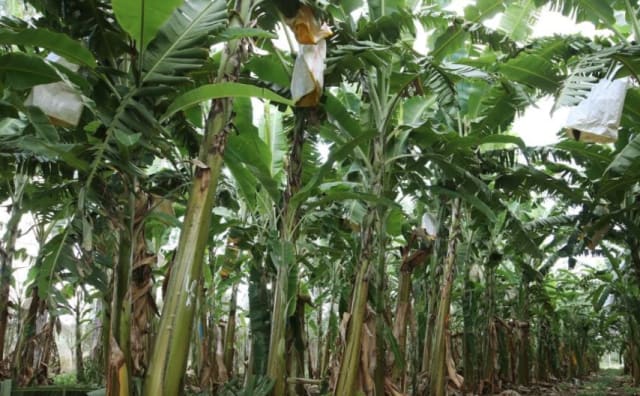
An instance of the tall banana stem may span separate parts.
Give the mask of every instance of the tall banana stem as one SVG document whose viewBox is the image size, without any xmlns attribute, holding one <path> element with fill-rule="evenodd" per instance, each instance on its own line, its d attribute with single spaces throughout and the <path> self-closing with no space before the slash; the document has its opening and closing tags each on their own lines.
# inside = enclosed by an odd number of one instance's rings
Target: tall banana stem
<svg viewBox="0 0 640 396">
<path fill-rule="evenodd" d="M 430 388 L 430 395 L 439 396 L 444 396 L 446 393 L 446 345 L 447 339 L 446 334 L 448 327 L 451 297 L 455 272 L 455 263 L 457 243 L 459 238 L 460 226 L 460 200 L 456 198 L 452 205 L 451 218 L 451 222 L 449 234 L 449 240 L 440 296 L 436 321 L 432 357 L 431 355 Z"/>
<path fill-rule="evenodd" d="M 277 264 L 277 275 L 274 290 L 274 297 L 271 326 L 271 333 L 267 366 L 267 375 L 274 380 L 274 387 L 271 393 L 275 396 L 284 396 L 286 391 L 286 362 L 285 358 L 287 317 L 288 305 L 292 299 L 289 293 L 289 273 L 297 271 L 295 261 L 295 244 L 296 236 L 294 231 L 298 215 L 298 211 L 290 205 L 291 198 L 300 190 L 302 174 L 302 153 L 304 142 L 304 133 L 306 121 L 306 114 L 304 110 L 296 110 L 296 124 L 292 132 L 291 147 L 287 172 L 287 187 L 284 194 L 281 220 L 280 239 L 276 256 L 280 258 Z"/>
<path fill-rule="evenodd" d="M 5 231 L 0 242 L 0 359 L 4 358 L 4 347 L 9 315 L 9 297 L 12 279 L 12 264 L 15 247 L 19 232 L 19 226 L 24 210 L 22 206 L 22 201 L 24 189 L 28 182 L 28 178 L 23 172 L 19 171 L 14 178 L 14 190 L 11 199 L 11 209 L 8 221 L 5 225 Z"/>
<path fill-rule="evenodd" d="M 367 308 L 371 265 L 375 259 L 376 238 L 380 238 L 379 232 L 380 212 L 374 208 L 370 208 L 363 222 L 361 237 L 361 251 L 359 259 L 360 267 L 356 278 L 350 311 L 351 316 L 348 326 L 346 343 L 334 395 L 339 396 L 351 396 L 356 394 L 359 377 L 358 372 L 360 365 L 362 342 L 362 330 L 364 325 Z M 380 167 L 383 162 L 383 136 L 381 133 L 373 143 L 373 162 L 374 166 Z M 384 168 L 380 168 L 371 187 L 372 192 L 377 195 L 381 195 L 383 188 L 383 180 Z M 382 354 L 378 359 L 383 359 Z"/>
<path fill-rule="evenodd" d="M 198 280 L 201 276 L 203 259 L 208 240 L 209 230 L 217 183 L 222 167 L 233 103 L 229 98 L 213 100 L 207 122 L 204 140 L 201 146 L 199 159 L 195 163 L 194 177 L 180 239 L 174 263 L 152 356 L 144 388 L 144 395 L 149 396 L 175 395 L 179 394 L 183 375 L 186 368 L 196 304 Z M 217 79 L 219 82 L 237 79 L 245 52 L 242 40 L 233 40 L 228 42 L 223 53 Z M 253 0 L 237 0 L 234 13 L 230 22 L 230 28 L 242 28 L 250 19 Z"/>
<path fill-rule="evenodd" d="M 127 396 L 131 394 L 132 385 L 131 374 L 131 344 L 130 340 L 131 320 L 131 296 L 129 292 L 129 287 L 131 276 L 133 256 L 133 227 L 135 208 L 135 193 L 131 190 L 128 194 L 128 200 L 123 218 L 119 241 L 119 253 L 114 274 L 114 287 L 112 299 L 110 330 L 109 355 L 109 371 L 107 381 L 107 394 L 115 396 Z"/>
</svg>

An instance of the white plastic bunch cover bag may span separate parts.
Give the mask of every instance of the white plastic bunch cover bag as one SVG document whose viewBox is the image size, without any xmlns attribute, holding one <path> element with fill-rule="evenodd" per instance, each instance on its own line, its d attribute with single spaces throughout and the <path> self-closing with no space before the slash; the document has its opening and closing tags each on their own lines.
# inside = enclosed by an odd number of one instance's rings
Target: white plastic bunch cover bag
<svg viewBox="0 0 640 396">
<path fill-rule="evenodd" d="M 302 107 L 309 107 L 317 105 L 322 94 L 323 82 L 325 66 L 326 50 L 326 43 L 324 39 L 314 45 L 300 45 L 299 52 L 296 59 L 294 67 L 291 85 L 292 98 L 296 105 Z"/>
<path fill-rule="evenodd" d="M 295 34 L 296 40 L 300 45 L 293 72 L 291 84 L 292 99 L 298 107 L 312 107 L 317 105 L 322 94 L 326 55 L 326 39 L 332 35 L 330 28 L 325 24 L 321 25 L 315 16 L 312 8 L 307 5 L 302 5 L 294 18 L 288 20 L 288 24 Z"/>
<path fill-rule="evenodd" d="M 622 79 L 612 80 L 606 79 L 602 79 L 594 86 L 585 99 L 576 106 L 570 110 L 566 124 L 567 132 L 577 140 L 592 142 L 607 143 L 617 140 L 617 131 L 620 123 L 626 95 L 627 85 L 627 79 Z"/>
<path fill-rule="evenodd" d="M 81 97 L 74 88 L 64 81 L 34 86 L 29 96 L 25 102 L 26 105 L 38 107 L 48 116 L 52 124 L 64 126 L 77 126 L 83 109 L 83 103 Z M 47 56 L 47 60 L 57 63 L 73 71 L 77 70 L 78 66 L 67 61 L 63 58 L 55 54 L 51 54 Z"/>
<path fill-rule="evenodd" d="M 422 227 L 426 232 L 432 239 L 435 239 L 437 235 L 437 228 L 435 219 L 429 213 L 425 213 L 422 218 Z"/>
</svg>

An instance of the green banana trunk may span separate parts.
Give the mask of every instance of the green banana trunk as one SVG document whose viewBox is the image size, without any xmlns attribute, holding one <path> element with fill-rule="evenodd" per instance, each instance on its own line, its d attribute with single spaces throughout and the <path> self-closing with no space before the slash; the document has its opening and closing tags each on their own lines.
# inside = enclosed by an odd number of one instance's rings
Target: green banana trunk
<svg viewBox="0 0 640 396">
<path fill-rule="evenodd" d="M 22 200 L 24 189 L 27 183 L 28 179 L 24 174 L 18 173 L 14 179 L 14 191 L 11 198 L 11 209 L 8 220 L 5 226 L 5 232 L 0 243 L 0 360 L 4 359 L 4 347 L 9 315 L 9 297 L 12 279 L 12 260 L 19 231 L 18 227 L 24 211 L 22 207 Z"/>
<path fill-rule="evenodd" d="M 28 312 L 24 318 L 18 343 L 16 349 L 13 378 L 17 378 L 17 383 L 21 386 L 26 386 L 31 384 L 35 370 L 34 364 L 35 344 L 31 342 L 37 333 L 36 325 L 37 326 L 38 311 L 41 309 L 43 302 L 40 298 L 38 292 L 38 286 L 33 286 L 31 293 L 31 301 L 29 305 Z"/>
<path fill-rule="evenodd" d="M 350 396 L 355 395 L 358 378 L 358 369 L 360 368 L 361 338 L 362 331 L 364 324 L 368 298 L 369 284 L 369 273 L 371 262 L 371 258 L 373 247 L 373 235 L 375 211 L 372 210 L 367 213 L 362 231 L 362 249 L 360 267 L 356 278 L 352 301 L 350 310 L 351 314 L 350 321 L 348 325 L 346 344 L 340 366 L 340 370 L 337 383 L 334 392 L 334 396 Z"/>
<path fill-rule="evenodd" d="M 464 281 L 462 309 L 463 317 L 463 362 L 464 392 L 477 393 L 477 389 L 479 378 L 479 369 L 480 365 L 478 345 L 480 345 L 477 329 L 477 325 L 479 322 L 479 303 L 481 296 L 480 291 L 475 287 L 474 282 L 471 277 L 471 271 L 473 267 L 472 260 L 467 259 L 464 271 Z M 470 249 L 471 240 L 467 242 L 467 249 Z"/>
<path fill-rule="evenodd" d="M 363 220 L 361 235 L 360 267 L 356 279 L 350 310 L 351 315 L 347 333 L 346 343 L 334 392 L 335 396 L 354 396 L 358 390 L 359 370 L 361 365 L 362 337 L 362 331 L 365 321 L 369 290 L 369 278 L 375 276 L 374 287 L 378 288 L 377 293 L 384 293 L 384 282 L 382 278 L 384 273 L 385 223 L 386 211 L 382 208 L 370 207 Z M 372 142 L 371 147 L 372 182 L 369 188 L 371 193 L 376 196 L 382 196 L 384 191 L 385 173 L 385 122 L 376 114 L 371 115 L 377 119 L 378 134 Z M 384 309 L 384 301 L 376 299 L 376 345 L 377 351 L 374 390 L 376 396 L 384 394 L 384 341 L 380 338 L 385 324 L 381 322 Z M 386 90 L 380 86 L 384 86 L 388 76 L 382 76 L 379 82 L 379 87 L 370 75 L 369 85 L 372 93 L 379 89 L 386 94 Z M 387 105 L 381 105 L 377 112 L 381 112 Z M 370 267 L 375 261 L 376 267 L 373 272 Z"/>
<path fill-rule="evenodd" d="M 191 332 L 195 314 L 198 280 L 201 275 L 205 249 L 207 245 L 217 183 L 223 164 L 223 158 L 229 130 L 228 125 L 232 115 L 232 100 L 228 98 L 213 100 L 207 122 L 204 140 L 201 146 L 199 159 L 195 163 L 194 179 L 188 201 L 186 213 L 164 305 L 144 387 L 144 396 L 179 395 L 183 375 L 186 368 Z M 223 54 L 218 75 L 218 82 L 237 79 L 243 59 L 244 50 L 241 40 L 233 40 L 228 42 Z M 250 14 L 253 1 L 237 0 L 230 27 L 238 28 L 250 23 Z"/>
<path fill-rule="evenodd" d="M 196 304 L 197 283 L 201 273 L 204 252 L 206 247 L 217 180 L 222 166 L 222 152 L 218 151 L 207 155 L 207 162 L 198 164 L 196 169 L 181 236 L 173 267 L 148 373 L 145 385 L 145 395 L 178 395 L 183 373 L 186 368 L 189 342 Z M 211 122 L 211 130 L 223 135 L 219 140 L 223 150 L 226 139 L 225 125 L 227 117 L 223 114 L 215 114 Z M 218 109 L 228 107 L 219 103 L 215 104 Z"/>
<path fill-rule="evenodd" d="M 351 318 L 348 326 L 347 341 L 340 367 L 340 371 L 337 384 L 334 393 L 335 396 L 351 396 L 355 394 L 358 377 L 358 370 L 360 366 L 361 338 L 362 331 L 366 310 L 369 282 L 367 274 L 369 270 L 370 262 L 365 260 L 361 264 L 360 269 L 356 278 L 355 288 L 351 306 Z"/>
<path fill-rule="evenodd" d="M 74 345 L 76 373 L 76 380 L 79 384 L 84 382 L 84 369 L 83 362 L 82 341 L 83 337 L 82 328 L 82 302 L 83 298 L 82 289 L 76 285 L 76 304 L 74 308 L 75 320 L 75 345 Z"/>
<path fill-rule="evenodd" d="M 392 372 L 394 383 L 399 384 L 401 391 L 406 391 L 406 369 L 409 356 L 407 353 L 407 330 L 410 320 L 411 310 L 412 312 L 411 303 L 412 277 L 413 273 L 416 268 L 422 268 L 430 257 L 432 252 L 432 246 L 425 247 L 421 247 L 411 254 L 412 243 L 410 242 L 403 252 L 403 261 L 400 269 L 397 299 L 397 303 L 395 311 L 393 330 L 393 334 L 397 341 L 400 354 L 403 357 L 404 365 L 394 360 Z"/>
<path fill-rule="evenodd" d="M 433 348 L 431 359 L 430 382 L 430 395 L 437 396 L 444 396 L 446 393 L 446 344 L 447 340 L 446 333 L 448 325 L 451 297 L 455 272 L 455 258 L 459 232 L 460 232 L 460 200 L 456 198 L 452 205 L 448 250 L 444 270 L 438 312 L 436 320 Z"/>
<path fill-rule="evenodd" d="M 111 396 L 127 396 L 131 394 L 132 386 L 131 342 L 130 338 L 131 324 L 131 296 L 129 289 L 132 269 L 133 253 L 133 227 L 135 207 L 135 195 L 132 190 L 129 194 L 126 207 L 127 211 L 124 215 L 119 240 L 119 252 L 118 259 L 114 273 L 114 286 L 111 309 L 112 315 L 110 323 L 109 360 L 107 383 L 107 394 Z"/>
<path fill-rule="evenodd" d="M 239 283 L 235 282 L 232 287 L 232 295 L 231 293 L 228 321 L 225 333 L 224 352 L 224 363 L 230 375 L 234 372 L 233 368 L 234 354 L 235 350 L 234 346 L 236 330 L 236 321 L 237 299 Z"/>
<path fill-rule="evenodd" d="M 295 244 L 296 236 L 294 230 L 297 222 L 298 212 L 290 203 L 291 199 L 300 189 L 302 173 L 302 153 L 304 142 L 304 133 L 306 122 L 306 114 L 304 110 L 296 110 L 296 124 L 292 132 L 291 147 L 287 172 L 287 187 L 284 193 L 280 237 L 277 248 L 279 251 L 274 255 L 278 257 L 276 282 L 275 284 L 268 359 L 267 364 L 267 375 L 274 380 L 272 395 L 277 396 L 284 396 L 286 391 L 286 351 L 287 307 L 292 299 L 289 293 L 289 276 L 291 272 L 296 273 Z"/>
<path fill-rule="evenodd" d="M 271 299 L 268 291 L 266 287 L 267 280 L 261 260 L 256 260 L 251 265 L 249 276 L 249 283 L 248 287 L 250 327 L 251 339 L 251 355 L 247 378 L 254 378 L 254 376 L 262 376 L 266 374 L 270 333 L 270 309 L 269 302 Z"/>
</svg>

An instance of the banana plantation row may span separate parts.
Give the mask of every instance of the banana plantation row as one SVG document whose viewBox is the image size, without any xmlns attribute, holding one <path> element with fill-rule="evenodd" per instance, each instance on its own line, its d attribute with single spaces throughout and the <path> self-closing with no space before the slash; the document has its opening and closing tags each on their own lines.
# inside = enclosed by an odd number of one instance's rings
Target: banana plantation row
<svg viewBox="0 0 640 396">
<path fill-rule="evenodd" d="M 463 16 L 450 10 L 448 1 L 393 0 L 347 1 L 170 0 L 159 2 L 124 0 L 26 0 L 27 17 L 0 18 L 0 199 L 7 211 L 0 240 L 0 375 L 21 386 L 49 383 L 59 363 L 55 337 L 63 314 L 75 318 L 74 360 L 78 382 L 106 388 L 107 395 L 175 395 L 184 393 L 234 395 L 442 395 L 454 390 L 484 395 L 519 385 L 583 377 L 597 370 L 604 352 L 620 353 L 628 374 L 640 385 L 640 91 L 637 87 L 640 62 L 638 3 L 632 0 L 480 0 L 465 7 Z M 511 129 L 515 117 L 540 99 L 552 97 L 556 108 L 582 103 L 596 83 L 624 78 L 629 82 L 615 144 L 591 143 L 559 135 L 558 144 L 529 148 Z M 533 37 L 532 26 L 543 8 L 556 11 L 601 29 L 603 37 L 563 36 Z M 38 253 L 31 258 L 15 244 L 28 233 L 34 239 Z M 14 280 L 13 272 L 22 260 L 30 265 L 24 289 Z"/>
</svg>

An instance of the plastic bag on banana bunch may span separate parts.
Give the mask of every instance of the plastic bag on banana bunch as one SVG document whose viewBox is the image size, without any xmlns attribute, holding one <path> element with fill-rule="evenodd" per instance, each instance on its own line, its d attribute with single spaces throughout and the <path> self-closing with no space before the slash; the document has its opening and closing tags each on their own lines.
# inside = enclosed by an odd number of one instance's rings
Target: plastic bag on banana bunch
<svg viewBox="0 0 640 396">
<path fill-rule="evenodd" d="M 49 118 L 52 124 L 63 126 L 76 126 L 80 120 L 83 105 L 82 99 L 76 90 L 65 81 L 61 81 L 53 83 L 34 86 L 26 100 L 24 105 L 39 107 Z M 47 56 L 47 60 L 57 63 L 72 71 L 78 71 L 78 65 L 69 62 L 62 57 L 52 53 Z"/>
<path fill-rule="evenodd" d="M 300 45 L 294 67 L 291 85 L 292 98 L 298 107 L 312 107 L 317 105 L 322 94 L 326 56 L 326 40 L 332 33 L 327 24 L 320 24 L 309 6 L 304 5 L 299 8 L 295 17 L 287 21 Z"/>
<path fill-rule="evenodd" d="M 566 127 L 569 134 L 577 140 L 588 142 L 607 143 L 617 141 L 617 131 L 620 123 L 626 95 L 627 85 L 627 79 L 619 79 L 613 80 L 607 79 L 603 79 L 596 83 L 592 88 L 586 98 L 575 107 L 570 110 L 566 123 Z"/>
<path fill-rule="evenodd" d="M 326 44 L 325 40 L 321 40 L 318 44 L 312 45 L 300 45 L 299 52 L 294 67 L 291 86 L 292 99 L 298 107 L 312 107 L 318 104 L 322 94 L 323 84 L 323 76 L 325 68 L 326 48 Z"/>
</svg>

